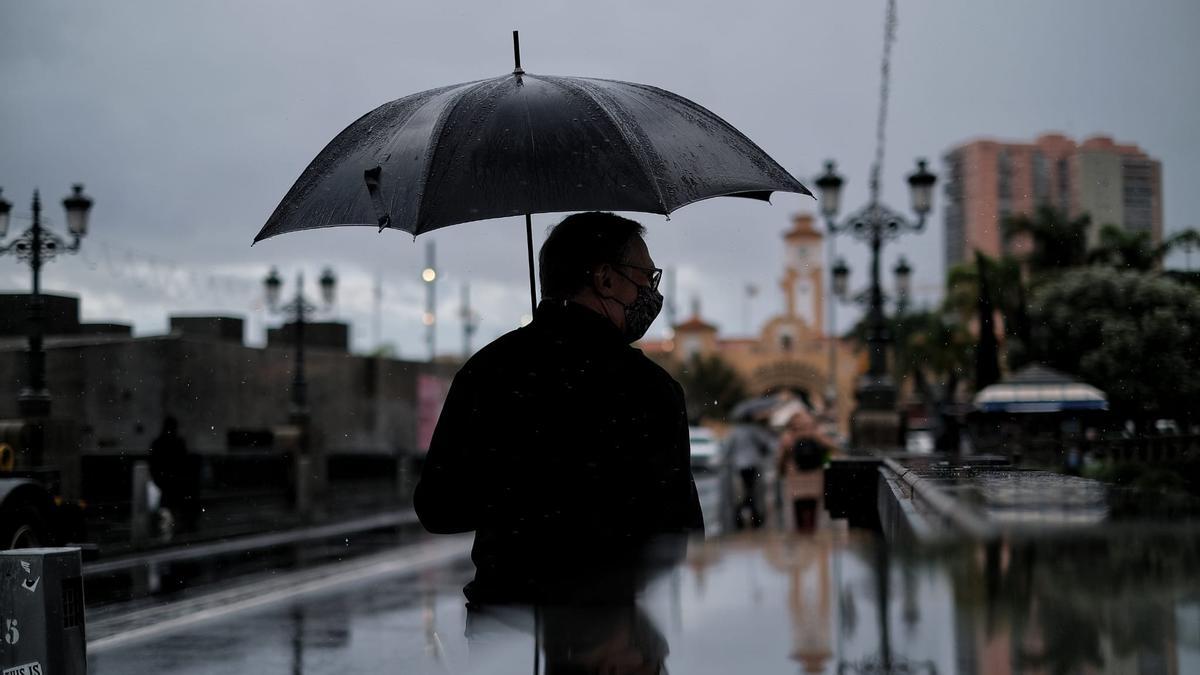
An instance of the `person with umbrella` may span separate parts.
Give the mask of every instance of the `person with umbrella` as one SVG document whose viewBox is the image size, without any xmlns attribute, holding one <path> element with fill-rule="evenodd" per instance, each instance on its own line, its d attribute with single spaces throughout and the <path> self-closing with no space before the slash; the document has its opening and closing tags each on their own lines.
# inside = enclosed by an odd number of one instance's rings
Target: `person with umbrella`
<svg viewBox="0 0 1200 675">
<path fill-rule="evenodd" d="M 840 448 L 819 430 L 811 413 L 806 410 L 801 410 L 792 414 L 779 440 L 777 460 L 777 469 L 787 501 L 791 503 L 794 528 L 802 532 L 812 532 L 816 527 L 824 491 L 824 468 L 830 457 L 840 454 Z"/>
<path fill-rule="evenodd" d="M 778 401 L 773 397 L 763 397 L 742 402 L 733 408 L 731 415 L 735 421 L 733 428 L 726 440 L 726 445 L 732 467 L 741 480 L 741 497 L 734 510 L 734 526 L 740 530 L 745 526 L 744 512 L 749 511 L 750 526 L 757 529 L 765 522 L 759 506 L 760 496 L 759 479 L 762 473 L 762 460 L 772 454 L 776 441 L 772 434 L 764 427 Z"/>
<path fill-rule="evenodd" d="M 689 534 L 704 532 L 701 510 L 690 468 L 688 424 L 682 389 L 666 372 L 633 347 L 657 315 L 663 302 L 657 288 L 661 274 L 647 250 L 639 223 L 609 213 L 591 212 L 569 216 L 553 228 L 540 252 L 542 299 L 530 324 L 499 338 L 472 357 L 455 377 L 438 421 L 414 499 L 420 522 L 432 533 L 476 532 L 473 553 L 476 575 L 463 591 L 473 606 L 629 601 L 654 567 L 680 560 Z"/>
<path fill-rule="evenodd" d="M 680 386 L 629 344 L 648 328 L 663 301 L 656 289 L 661 275 L 646 249 L 640 224 L 601 211 L 634 211 L 667 215 L 688 204 L 723 195 L 767 201 L 772 192 L 812 193 L 747 137 L 711 111 L 668 90 L 632 82 L 533 74 L 521 67 L 518 37 L 514 30 L 514 68 L 509 75 L 431 89 L 384 104 L 350 124 L 313 159 L 254 238 L 258 242 L 288 232 L 343 225 L 399 230 L 416 235 L 465 222 L 524 215 L 533 323 L 498 339 L 470 360 L 455 377 L 414 499 L 422 521 L 431 532 L 476 532 L 476 578 L 466 589 L 471 600 L 558 598 L 580 590 L 602 595 L 604 586 L 560 583 L 565 572 L 600 572 L 646 553 L 649 540 L 677 540 L 703 525 L 689 466 L 687 422 Z M 537 303 L 532 214 L 584 211 L 558 224 L 541 248 L 542 303 Z"/>
</svg>

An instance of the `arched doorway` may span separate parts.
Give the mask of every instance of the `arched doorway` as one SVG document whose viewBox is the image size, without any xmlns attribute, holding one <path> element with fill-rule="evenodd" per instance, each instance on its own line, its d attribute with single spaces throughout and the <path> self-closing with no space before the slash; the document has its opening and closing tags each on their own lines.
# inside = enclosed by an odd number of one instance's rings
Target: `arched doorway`
<svg viewBox="0 0 1200 675">
<path fill-rule="evenodd" d="M 764 364 L 754 369 L 747 381 L 748 390 L 755 395 L 767 395 L 787 390 L 797 394 L 809 405 L 815 407 L 817 403 L 824 404 L 824 394 L 828 380 L 827 374 L 807 363 L 790 359 L 781 359 Z"/>
</svg>

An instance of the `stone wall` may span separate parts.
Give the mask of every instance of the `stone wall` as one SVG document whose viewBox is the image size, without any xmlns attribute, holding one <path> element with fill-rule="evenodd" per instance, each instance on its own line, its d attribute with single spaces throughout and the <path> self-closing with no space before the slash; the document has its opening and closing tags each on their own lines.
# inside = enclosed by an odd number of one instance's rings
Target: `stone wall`
<svg viewBox="0 0 1200 675">
<path fill-rule="evenodd" d="M 287 424 L 293 363 L 293 350 L 280 347 L 254 348 L 227 341 L 172 335 L 157 337 L 113 339 L 48 339 L 47 344 L 47 380 L 53 399 L 53 417 L 77 420 L 83 431 L 81 450 L 85 453 L 143 452 L 159 431 L 164 415 L 175 415 L 190 449 L 206 453 L 226 452 L 230 430 L 267 430 Z M 357 356 L 338 350 L 306 349 L 306 371 L 314 437 L 325 453 L 382 454 L 416 452 L 416 378 L 421 372 L 451 379 L 456 366 Z M 17 417 L 16 397 L 26 376 L 24 345 L 0 345 L 0 419 Z"/>
</svg>

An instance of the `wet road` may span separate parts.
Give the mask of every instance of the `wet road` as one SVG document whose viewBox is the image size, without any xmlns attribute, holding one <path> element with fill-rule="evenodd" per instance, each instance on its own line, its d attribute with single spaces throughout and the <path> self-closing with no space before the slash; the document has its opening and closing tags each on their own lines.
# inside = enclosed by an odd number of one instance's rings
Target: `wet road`
<svg viewBox="0 0 1200 675">
<path fill-rule="evenodd" d="M 921 548 L 887 547 L 876 535 L 824 521 L 816 533 L 800 534 L 771 529 L 717 536 L 692 544 L 687 562 L 656 581 L 637 610 L 623 615 L 539 616 L 542 641 L 536 644 L 531 616 L 502 616 L 468 640 L 462 587 L 470 578 L 469 537 L 407 538 L 404 547 L 384 535 L 342 556 L 330 541 L 315 551 L 309 563 L 239 572 L 229 583 L 211 583 L 204 592 L 171 594 L 88 612 L 89 672 L 98 674 L 325 673 L 533 673 L 535 646 L 545 660 L 572 653 L 571 636 L 588 635 L 586 649 L 574 644 L 574 655 L 584 654 L 595 672 L 655 672 L 641 667 L 661 660 L 671 673 L 795 673 L 878 672 L 882 667 L 932 673 L 1092 672 L 1200 673 L 1200 545 L 1192 538 L 1125 530 L 1091 539 L 981 543 L 965 541 Z M 716 524 L 716 486 L 701 480 L 700 491 L 707 518 Z"/>
<path fill-rule="evenodd" d="M 966 545 L 922 552 L 893 552 L 869 535 L 833 528 L 806 535 L 765 532 L 733 536 L 693 546 L 688 562 L 656 583 L 645 595 L 635 635 L 615 631 L 613 640 L 600 640 L 601 652 L 637 664 L 646 650 L 665 653 L 666 668 L 672 673 L 834 673 L 842 663 L 852 671 L 903 663 L 916 672 L 948 673 L 1054 671 L 1200 673 L 1200 589 L 1188 564 L 1194 551 L 1139 541 L 1139 555 L 1124 561 L 1111 549 L 1056 545 L 983 547 Z M 467 617 L 460 589 L 472 572 L 462 557 L 452 561 L 322 585 L 297 586 L 301 595 L 282 594 L 236 612 L 212 611 L 205 620 L 134 640 L 110 639 L 89 652 L 91 673 L 356 673 L 533 672 L 534 637 L 514 619 L 513 628 L 469 644 L 463 634 Z"/>
</svg>

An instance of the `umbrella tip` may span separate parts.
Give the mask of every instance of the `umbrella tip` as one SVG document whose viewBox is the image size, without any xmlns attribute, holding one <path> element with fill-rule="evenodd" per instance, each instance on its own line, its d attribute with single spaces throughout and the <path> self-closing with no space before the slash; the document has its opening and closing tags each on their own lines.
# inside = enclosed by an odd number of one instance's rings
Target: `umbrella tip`
<svg viewBox="0 0 1200 675">
<path fill-rule="evenodd" d="M 518 76 L 524 74 L 524 71 L 521 66 L 519 36 L 519 30 L 512 30 L 513 39 L 514 61 L 514 67 L 513 74 Z"/>
</svg>

